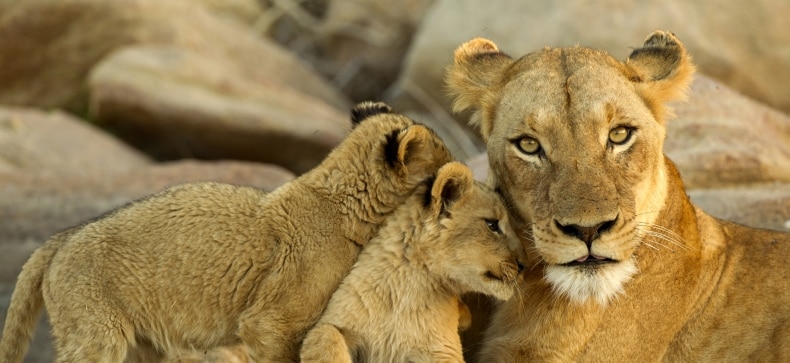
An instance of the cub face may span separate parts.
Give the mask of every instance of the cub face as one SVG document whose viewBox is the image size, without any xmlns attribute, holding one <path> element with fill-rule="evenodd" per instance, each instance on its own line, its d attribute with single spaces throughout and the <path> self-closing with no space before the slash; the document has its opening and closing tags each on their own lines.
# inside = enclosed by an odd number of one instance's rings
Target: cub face
<svg viewBox="0 0 790 363">
<path fill-rule="evenodd" d="M 524 250 L 510 223 L 507 211 L 500 196 L 487 186 L 474 180 L 469 168 L 457 162 L 453 162 L 441 167 L 426 199 L 429 209 L 429 222 L 425 224 L 435 237 L 423 240 L 429 240 L 432 260 L 438 273 L 457 284 L 460 292 L 478 292 L 504 300 L 509 299 L 513 294 L 516 279 L 522 265 L 518 262 L 525 259 Z"/>
<path fill-rule="evenodd" d="M 474 109 L 473 123 L 477 125 L 487 145 L 493 182 L 504 194 L 518 223 L 531 238 L 537 260 L 545 265 L 545 278 L 558 293 L 578 302 L 593 298 L 604 304 L 619 292 L 636 271 L 635 252 L 642 243 L 661 248 L 670 244 L 673 237 L 652 225 L 663 205 L 666 193 L 666 179 L 663 154 L 665 102 L 683 96 L 693 72 L 693 66 L 681 43 L 671 33 L 658 31 L 648 37 L 641 48 L 635 49 L 626 63 L 618 62 L 604 52 L 581 47 L 557 49 L 547 48 L 515 60 L 500 52 L 492 42 L 478 38 L 464 44 L 456 50 L 454 63 L 448 71 L 448 82 L 455 99 L 455 110 Z"/>
</svg>

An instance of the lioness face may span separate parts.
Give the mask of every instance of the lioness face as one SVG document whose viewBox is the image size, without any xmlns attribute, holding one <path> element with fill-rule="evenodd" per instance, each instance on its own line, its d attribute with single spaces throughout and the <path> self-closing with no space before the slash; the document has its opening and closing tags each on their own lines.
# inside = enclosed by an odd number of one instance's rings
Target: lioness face
<svg viewBox="0 0 790 363">
<path fill-rule="evenodd" d="M 561 50 L 555 49 L 536 54 L 522 61 L 534 64 L 507 82 L 498 103 L 488 144 L 488 151 L 492 169 L 497 170 L 497 184 L 514 204 L 517 213 L 530 227 L 536 250 L 547 265 L 546 278 L 557 288 L 578 300 L 586 300 L 591 294 L 605 301 L 636 271 L 632 256 L 639 242 L 637 234 L 639 223 L 649 223 L 660 206 L 650 205 L 649 196 L 659 190 L 646 190 L 657 177 L 664 131 L 625 79 L 603 60 L 592 62 L 583 54 L 562 54 Z"/>
<path fill-rule="evenodd" d="M 665 133 L 662 122 L 663 110 L 658 99 L 661 89 L 650 94 L 643 85 L 647 75 L 666 77 L 674 72 L 683 58 L 682 49 L 670 33 L 662 33 L 647 41 L 658 56 L 642 68 L 637 64 L 622 64 L 603 52 L 580 47 L 557 49 L 547 48 L 514 61 L 496 50 L 492 43 L 477 39 L 456 50 L 456 62 L 450 70 L 450 86 L 457 93 L 456 106 L 464 107 L 464 94 L 471 91 L 480 92 L 476 120 L 486 141 L 494 184 L 501 189 L 525 233 L 533 244 L 537 257 L 545 266 L 545 278 L 557 292 L 579 302 L 594 298 L 603 304 L 621 291 L 625 282 L 637 271 L 634 254 L 663 206 L 666 189 L 662 150 Z M 468 88 L 459 77 L 474 78 L 468 72 L 484 72 L 487 79 L 487 92 Z M 668 70 L 660 67 L 662 62 L 671 63 Z M 666 47 L 675 47 L 669 52 L 663 52 Z"/>
</svg>

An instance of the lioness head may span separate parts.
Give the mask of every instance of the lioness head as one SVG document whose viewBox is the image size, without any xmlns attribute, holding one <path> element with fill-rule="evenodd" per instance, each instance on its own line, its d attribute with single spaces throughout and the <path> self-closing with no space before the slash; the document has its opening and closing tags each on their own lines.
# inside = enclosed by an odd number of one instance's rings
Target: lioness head
<svg viewBox="0 0 790 363">
<path fill-rule="evenodd" d="M 524 250 L 509 222 L 507 211 L 500 196 L 487 186 L 474 180 L 471 170 L 466 166 L 457 162 L 451 162 L 440 168 L 433 183 L 425 195 L 425 206 L 428 212 L 424 219 L 429 233 L 434 233 L 433 237 L 418 239 L 427 245 L 419 247 L 425 250 L 430 257 L 432 268 L 436 273 L 457 284 L 458 293 L 471 292 L 478 292 L 506 300 L 513 295 L 516 277 L 521 266 L 517 259 L 524 259 Z"/>
<path fill-rule="evenodd" d="M 642 47 L 635 49 L 626 62 L 619 62 L 604 52 L 579 46 L 568 48 L 546 48 L 515 60 L 504 54 L 490 41 L 478 38 L 461 45 L 455 52 L 454 62 L 448 70 L 447 79 L 456 111 L 470 109 L 474 111 L 471 122 L 477 126 L 487 146 L 493 184 L 500 189 L 512 208 L 512 213 L 534 247 L 535 254 L 530 256 L 545 266 L 545 278 L 557 292 L 579 303 L 594 298 L 603 304 L 623 290 L 623 286 L 637 270 L 634 255 L 646 235 L 661 235 L 661 231 L 652 230 L 652 224 L 665 202 L 667 179 L 662 151 L 665 135 L 664 120 L 668 113 L 664 103 L 684 96 L 694 70 L 688 54 L 678 39 L 669 32 L 657 31 L 648 36 Z"/>
</svg>

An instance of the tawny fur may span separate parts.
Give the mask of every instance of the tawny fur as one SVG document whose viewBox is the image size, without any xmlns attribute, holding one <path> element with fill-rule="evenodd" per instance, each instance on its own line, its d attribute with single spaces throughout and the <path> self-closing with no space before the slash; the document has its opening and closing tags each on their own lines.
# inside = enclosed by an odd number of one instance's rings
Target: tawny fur
<svg viewBox="0 0 790 363">
<path fill-rule="evenodd" d="M 352 119 L 356 125 L 345 140 L 316 168 L 268 194 L 253 188 L 213 183 L 199 183 L 176 186 L 112 212 L 100 218 L 52 237 L 24 266 L 13 295 L 0 346 L 0 362 L 21 362 L 42 304 L 46 307 L 52 324 L 58 362 L 89 362 L 156 361 L 164 355 L 188 349 L 204 351 L 213 347 L 243 343 L 257 363 L 297 361 L 301 339 L 318 318 L 336 287 L 352 266 L 358 254 L 390 212 L 412 194 L 417 187 L 453 158 L 434 132 L 402 116 L 388 113 L 387 105 L 368 103 L 356 107 Z"/>
<path fill-rule="evenodd" d="M 303 341 L 301 356 L 302 362 L 463 362 L 463 355 L 459 333 L 459 320 L 465 319 L 466 307 L 459 300 L 460 294 L 475 291 L 503 300 L 512 297 L 518 270 L 518 258 L 524 258 L 523 248 L 509 223 L 506 209 L 498 194 L 481 183 L 474 181 L 470 168 L 453 161 L 441 168 L 432 184 L 420 189 L 391 215 L 376 237 L 365 247 L 351 271 L 334 294 L 320 320 Z"/>
<path fill-rule="evenodd" d="M 636 48 L 626 62 L 619 62 L 604 52 L 582 47 L 546 48 L 515 60 L 500 52 L 492 42 L 478 38 L 459 46 L 447 77 L 456 110 L 474 110 L 473 121 L 486 141 L 491 169 L 491 183 L 501 190 L 508 203 L 515 226 L 527 245 L 528 265 L 520 280 L 523 292 L 495 309 L 479 357 L 483 362 L 653 362 L 790 361 L 790 234 L 751 228 L 715 219 L 691 204 L 674 164 L 662 154 L 668 102 L 683 97 L 695 69 L 682 43 L 670 32 L 658 31 L 648 35 L 642 47 Z"/>
</svg>

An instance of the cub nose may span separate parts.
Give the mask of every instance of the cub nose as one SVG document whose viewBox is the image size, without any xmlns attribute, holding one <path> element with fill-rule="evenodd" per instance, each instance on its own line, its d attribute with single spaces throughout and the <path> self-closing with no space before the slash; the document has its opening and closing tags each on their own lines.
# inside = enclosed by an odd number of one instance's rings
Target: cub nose
<svg viewBox="0 0 790 363">
<path fill-rule="evenodd" d="M 611 228 L 616 222 L 617 218 L 611 220 L 598 223 L 592 226 L 583 226 L 575 224 L 564 225 L 555 220 L 555 223 L 558 229 L 568 236 L 574 237 L 582 241 L 587 245 L 588 249 L 590 248 L 593 241 L 598 238 L 600 234 Z"/>
</svg>

